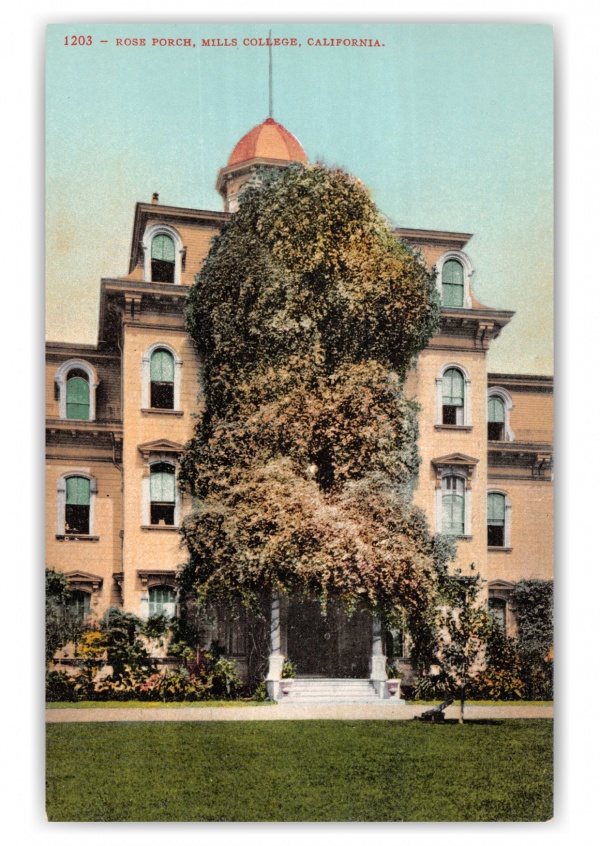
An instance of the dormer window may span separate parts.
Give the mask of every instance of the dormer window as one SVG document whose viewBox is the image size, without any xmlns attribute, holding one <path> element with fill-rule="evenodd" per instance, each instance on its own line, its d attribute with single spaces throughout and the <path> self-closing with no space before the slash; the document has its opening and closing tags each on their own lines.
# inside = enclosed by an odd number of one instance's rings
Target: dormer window
<svg viewBox="0 0 600 846">
<path fill-rule="evenodd" d="M 58 390 L 59 410 L 60 419 L 91 421 L 95 421 L 96 392 L 98 382 L 95 370 L 88 362 L 80 359 L 72 359 L 60 365 L 55 374 L 55 383 Z"/>
<path fill-rule="evenodd" d="M 450 307 L 462 307 L 464 303 L 464 269 L 462 264 L 456 260 L 449 260 L 444 263 L 442 270 L 442 305 Z"/>
<path fill-rule="evenodd" d="M 181 237 L 175 228 L 166 224 L 158 223 L 148 227 L 144 233 L 141 244 L 144 262 L 144 282 L 181 285 L 181 277 L 183 258 L 185 250 Z"/>
<path fill-rule="evenodd" d="M 169 235 L 161 234 L 156 236 L 152 239 L 151 250 L 151 281 L 155 282 L 174 283 L 175 273 L 175 246 L 173 240 Z"/>
<path fill-rule="evenodd" d="M 437 286 L 443 308 L 471 308 L 471 301 L 470 280 L 474 270 L 468 257 L 462 250 L 452 250 L 443 254 L 436 263 L 435 268 L 437 276 Z"/>
<path fill-rule="evenodd" d="M 90 388 L 88 379 L 88 375 L 84 370 L 77 368 L 68 371 L 66 387 L 66 418 L 72 420 L 90 420 Z"/>
</svg>

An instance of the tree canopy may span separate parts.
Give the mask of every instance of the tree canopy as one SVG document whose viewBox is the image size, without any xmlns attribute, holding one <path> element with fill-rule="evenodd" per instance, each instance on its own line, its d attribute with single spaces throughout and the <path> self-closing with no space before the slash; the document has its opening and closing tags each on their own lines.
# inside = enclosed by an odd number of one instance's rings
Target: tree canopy
<svg viewBox="0 0 600 846">
<path fill-rule="evenodd" d="M 241 196 L 240 207 L 216 238 L 190 292 L 186 313 L 188 329 L 203 363 L 201 378 L 207 406 L 182 459 L 180 482 L 195 499 L 195 509 L 182 528 L 191 559 L 181 575 L 182 587 L 193 590 L 201 601 L 237 598 L 250 607 L 272 591 L 316 595 L 325 608 L 330 597 L 338 598 L 351 610 L 361 606 L 392 621 L 403 614 L 409 626 L 429 609 L 443 553 L 428 530 L 423 514 L 411 504 L 411 490 L 418 468 L 416 404 L 403 394 L 403 381 L 414 357 L 425 347 L 437 325 L 440 308 L 433 280 L 422 258 L 396 239 L 361 182 L 341 170 L 295 165 L 281 172 L 264 175 L 260 186 L 250 188 Z"/>
</svg>

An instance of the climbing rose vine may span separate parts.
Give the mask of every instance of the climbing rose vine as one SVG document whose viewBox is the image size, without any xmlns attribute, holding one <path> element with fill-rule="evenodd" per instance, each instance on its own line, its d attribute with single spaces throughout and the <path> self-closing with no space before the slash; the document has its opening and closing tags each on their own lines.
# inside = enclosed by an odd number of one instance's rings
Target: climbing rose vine
<svg viewBox="0 0 600 846">
<path fill-rule="evenodd" d="M 187 326 L 203 363 L 201 377 L 206 406 L 182 460 L 180 483 L 194 498 L 195 508 L 182 527 L 190 558 L 181 576 L 181 586 L 203 602 L 236 599 L 253 608 L 270 592 L 317 596 L 325 608 L 330 598 L 341 600 L 349 610 L 363 608 L 393 623 L 402 618 L 418 639 L 417 629 L 432 618 L 432 602 L 443 557 L 420 512 L 411 502 L 411 487 L 418 469 L 416 404 L 403 394 L 403 381 L 414 357 L 424 348 L 438 325 L 439 305 L 433 281 L 422 259 L 395 238 L 361 183 L 341 170 L 296 165 L 275 174 L 263 174 L 262 184 L 245 191 L 239 208 L 216 239 L 188 297 Z"/>
</svg>

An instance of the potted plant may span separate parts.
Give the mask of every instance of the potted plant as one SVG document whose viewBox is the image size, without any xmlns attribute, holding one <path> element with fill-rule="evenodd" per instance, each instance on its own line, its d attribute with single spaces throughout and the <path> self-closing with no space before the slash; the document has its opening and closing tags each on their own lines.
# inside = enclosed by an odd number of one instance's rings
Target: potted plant
<svg viewBox="0 0 600 846">
<path fill-rule="evenodd" d="M 386 682 L 389 698 L 399 698 L 400 694 L 400 686 L 403 675 L 403 671 L 398 661 L 393 661 L 387 669 L 387 673 L 388 677 Z"/>
<path fill-rule="evenodd" d="M 292 662 L 286 661 L 283 665 L 281 675 L 280 688 L 282 696 L 288 696 L 292 692 L 295 675 L 295 670 Z"/>
</svg>

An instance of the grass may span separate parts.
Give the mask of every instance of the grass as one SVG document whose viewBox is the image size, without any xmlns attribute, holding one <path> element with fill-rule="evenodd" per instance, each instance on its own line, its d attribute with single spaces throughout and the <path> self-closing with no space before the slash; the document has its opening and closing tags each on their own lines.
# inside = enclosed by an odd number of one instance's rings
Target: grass
<svg viewBox="0 0 600 846">
<path fill-rule="evenodd" d="M 462 726 L 453 721 L 438 725 L 399 721 L 326 721 L 126 723 L 51 724 L 47 726 L 47 812 L 49 821 L 539 821 L 552 817 L 552 720 L 473 720 Z"/>
<path fill-rule="evenodd" d="M 466 700 L 465 703 L 468 706 L 544 706 L 553 707 L 554 701 L 518 700 Z M 429 706 L 433 707 L 434 705 L 441 704 L 443 700 L 439 699 L 437 700 L 411 700 L 406 704 L 424 706 Z M 460 701 L 455 698 L 453 705 L 459 705 Z"/>
<path fill-rule="evenodd" d="M 176 702 L 144 702 L 132 700 L 130 701 L 108 701 L 50 702 L 46 703 L 46 709 L 83 709 L 98 708 L 102 709 L 123 708 L 179 708 L 183 707 L 202 708 L 211 707 L 222 708 L 241 707 L 270 706 L 276 704 L 268 701 L 261 702 L 250 700 L 227 700 Z"/>
</svg>

